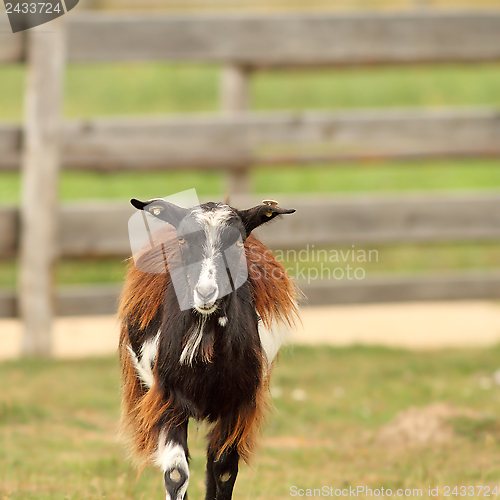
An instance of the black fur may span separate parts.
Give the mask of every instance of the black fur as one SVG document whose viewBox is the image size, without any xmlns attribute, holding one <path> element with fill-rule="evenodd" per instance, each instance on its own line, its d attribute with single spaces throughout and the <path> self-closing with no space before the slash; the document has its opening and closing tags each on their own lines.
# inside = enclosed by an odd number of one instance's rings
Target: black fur
<svg viewBox="0 0 500 500">
<path fill-rule="evenodd" d="M 262 389 L 265 357 L 258 332 L 259 317 L 256 311 L 251 283 L 249 279 L 236 289 L 231 278 L 232 292 L 218 299 L 216 312 L 204 315 L 195 309 L 181 310 L 174 286 L 170 283 L 165 291 L 163 308 L 146 328 L 142 329 L 134 322 L 127 324 L 132 350 L 140 357 L 142 344 L 160 333 L 158 351 L 153 370 L 154 378 L 166 404 L 158 420 L 158 428 L 167 429 L 167 439 L 181 445 L 188 456 L 187 441 L 187 423 L 190 418 L 216 423 L 217 433 L 214 429 L 210 435 L 210 444 L 207 455 L 207 483 L 206 500 L 230 500 L 238 471 L 239 455 L 237 445 L 229 440 L 241 416 L 251 415 L 257 404 L 257 392 Z M 160 200 L 145 202 L 132 200 L 133 205 L 176 227 L 182 266 L 186 265 L 189 259 L 199 263 L 201 255 L 191 253 L 201 251 L 200 239 L 196 240 L 197 224 L 202 234 L 203 228 L 195 217 L 190 217 L 190 211 Z M 295 212 L 264 205 L 241 211 L 232 209 L 226 222 L 244 241 L 256 227 L 282 214 Z M 181 361 L 181 355 L 186 344 L 203 322 L 203 336 L 191 362 Z M 165 472 L 165 488 L 174 499 L 187 478 L 183 471 L 174 472 L 175 480 L 171 478 L 172 469 Z M 224 257 L 224 268 L 238 263 L 238 253 Z M 220 210 L 221 204 L 209 203 L 201 206 L 204 211 Z M 186 290 L 193 289 L 190 280 L 196 280 L 196 276 L 187 276 Z M 238 238 L 230 235 L 224 244 L 230 247 Z M 223 327 L 218 320 L 223 317 L 227 318 Z M 239 248 L 244 253 L 241 242 Z"/>
</svg>

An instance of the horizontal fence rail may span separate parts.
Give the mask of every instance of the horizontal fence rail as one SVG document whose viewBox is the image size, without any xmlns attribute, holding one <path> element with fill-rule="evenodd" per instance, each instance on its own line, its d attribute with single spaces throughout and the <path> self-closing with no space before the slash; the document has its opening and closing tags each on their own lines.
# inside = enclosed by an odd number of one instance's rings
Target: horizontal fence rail
<svg viewBox="0 0 500 500">
<path fill-rule="evenodd" d="M 341 14 L 324 13 L 312 14 L 281 14 L 189 15 L 76 13 L 68 16 L 68 60 L 76 62 L 130 60 L 169 60 L 214 61 L 252 66 L 294 66 L 422 63 L 488 61 L 500 60 L 500 46 L 497 39 L 500 29 L 500 14 L 498 10 L 453 12 L 427 10 L 414 12 Z M 0 43 L 0 62 L 15 62 L 23 59 L 23 37 L 19 36 Z M 0 25 L 0 37 L 9 28 L 5 17 Z"/>
<path fill-rule="evenodd" d="M 495 60 L 500 58 L 498 35 L 500 28 L 500 15 L 496 12 L 474 13 L 441 13 L 429 12 L 423 15 L 418 13 L 337 15 L 261 15 L 199 16 L 115 16 L 90 15 L 69 17 L 69 61 L 98 61 L 143 59 L 201 60 L 240 63 L 255 66 L 320 65 L 324 64 L 353 65 L 360 64 Z"/>
<path fill-rule="evenodd" d="M 302 303 L 317 306 L 340 304 L 379 303 L 390 302 L 489 299 L 500 299 L 500 272 L 455 272 L 418 276 L 400 276 L 377 278 L 368 278 L 357 281 L 319 281 L 299 284 L 306 297 Z"/>
<path fill-rule="evenodd" d="M 279 223 L 257 229 L 256 234 L 272 249 L 304 248 L 308 245 L 327 246 L 359 244 L 381 244 L 399 242 L 436 242 L 478 240 L 500 240 L 500 193 L 487 194 L 457 194 L 349 197 L 333 200 L 329 199 L 303 200 L 280 198 L 280 206 L 298 209 L 294 216 L 285 218 Z M 134 209 L 124 202 L 119 204 L 113 203 L 89 203 L 77 205 L 62 205 L 59 210 L 59 221 L 60 231 L 58 247 L 60 256 L 75 257 L 129 256 L 130 252 L 127 225 L 128 218 L 134 213 Z M 17 250 L 19 234 L 18 213 L 14 208 L 2 208 L 0 212 L 0 257 L 13 257 Z M 243 209 L 256 204 L 261 200 L 240 196 L 231 203 Z"/>
<path fill-rule="evenodd" d="M 360 160 L 370 158 L 402 158 L 466 156 L 500 156 L 500 112 L 490 108 L 456 108 L 452 109 L 404 109 L 331 112 L 305 112 L 247 113 L 231 116 L 208 115 L 187 117 L 163 117 L 127 119 L 95 119 L 65 124 L 62 142 L 63 165 L 67 168 L 105 170 L 122 169 L 126 170 L 199 168 L 204 169 L 237 169 L 249 164 L 283 164 L 322 161 Z M 0 125 L 0 169 L 18 169 L 21 156 L 21 132 L 19 127 L 12 125 Z"/>
</svg>

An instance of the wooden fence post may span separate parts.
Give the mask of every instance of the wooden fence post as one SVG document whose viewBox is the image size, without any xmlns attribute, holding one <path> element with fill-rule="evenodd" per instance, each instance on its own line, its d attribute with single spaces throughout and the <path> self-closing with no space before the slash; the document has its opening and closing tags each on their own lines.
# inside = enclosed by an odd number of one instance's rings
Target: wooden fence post
<svg viewBox="0 0 500 500">
<path fill-rule="evenodd" d="M 227 113 L 233 114 L 239 112 L 248 110 L 249 106 L 249 69 L 239 65 L 232 64 L 224 67 L 222 75 L 222 102 L 223 110 Z"/>
<path fill-rule="evenodd" d="M 62 100 L 65 51 L 64 22 L 61 17 L 52 22 L 27 30 L 27 59 L 28 69 L 26 94 L 22 170 L 21 231 L 19 305 L 24 327 L 22 351 L 24 356 L 51 356 L 51 335 L 55 293 L 53 271 L 56 255 L 58 176 L 60 161 L 61 105 Z"/>
<path fill-rule="evenodd" d="M 221 96 L 223 112 L 233 115 L 248 110 L 250 101 L 249 92 L 249 78 L 250 70 L 242 65 L 231 64 L 224 67 L 222 74 Z M 249 193 L 250 189 L 250 163 L 237 169 L 228 170 L 228 189 L 231 194 Z"/>
</svg>

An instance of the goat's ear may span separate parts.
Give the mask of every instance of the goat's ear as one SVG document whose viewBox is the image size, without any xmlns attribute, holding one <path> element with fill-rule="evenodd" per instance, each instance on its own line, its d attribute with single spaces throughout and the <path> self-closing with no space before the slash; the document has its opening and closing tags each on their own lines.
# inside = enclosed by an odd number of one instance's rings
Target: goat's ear
<svg viewBox="0 0 500 500">
<path fill-rule="evenodd" d="M 263 224 L 272 220 L 278 216 L 285 214 L 290 214 L 295 212 L 295 209 L 283 209 L 275 205 L 264 204 L 245 210 L 236 210 L 237 213 L 241 219 L 246 231 L 247 236 L 256 228 Z"/>
<path fill-rule="evenodd" d="M 182 219 L 188 214 L 189 210 L 165 201 L 162 199 L 155 199 L 145 202 L 135 199 L 131 199 L 131 204 L 138 209 L 149 213 L 155 217 L 172 225 L 177 228 Z"/>
</svg>

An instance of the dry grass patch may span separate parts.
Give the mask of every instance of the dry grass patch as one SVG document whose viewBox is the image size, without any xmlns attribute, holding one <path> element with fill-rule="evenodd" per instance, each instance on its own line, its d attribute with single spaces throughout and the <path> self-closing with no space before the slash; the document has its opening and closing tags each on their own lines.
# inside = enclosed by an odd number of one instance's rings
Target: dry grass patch
<svg viewBox="0 0 500 500">
<path fill-rule="evenodd" d="M 260 447 L 251 468 L 242 467 L 236 486 L 235 497 L 244 500 L 290 499 L 290 486 L 302 488 L 342 487 L 363 485 L 372 488 L 422 488 L 426 492 L 428 485 L 483 484 L 494 485 L 500 483 L 500 426 L 498 420 L 500 389 L 492 377 L 500 365 L 500 348 L 477 350 L 419 353 L 377 348 L 356 348 L 297 347 L 287 349 L 281 356 L 273 378 L 274 411 L 264 429 Z M 79 361 L 21 361 L 0 363 L 0 500 L 50 499 L 89 500 L 150 500 L 164 498 L 161 474 L 153 468 L 146 469 L 140 477 L 126 457 L 125 447 L 116 438 L 119 413 L 119 377 L 115 359 L 96 359 Z M 206 426 L 191 425 L 190 429 L 191 479 L 189 490 L 191 498 L 202 498 L 204 489 L 205 443 Z M 398 446 L 390 446 L 381 438 L 385 434 L 399 439 Z"/>
</svg>

